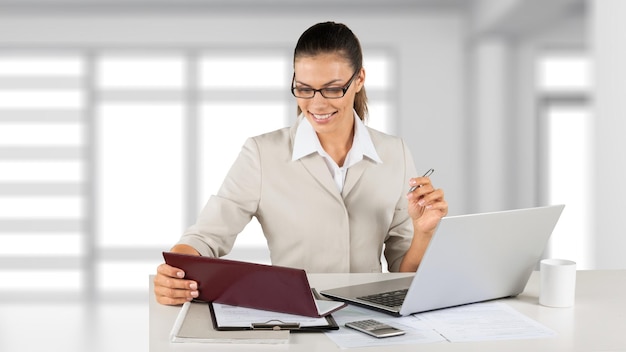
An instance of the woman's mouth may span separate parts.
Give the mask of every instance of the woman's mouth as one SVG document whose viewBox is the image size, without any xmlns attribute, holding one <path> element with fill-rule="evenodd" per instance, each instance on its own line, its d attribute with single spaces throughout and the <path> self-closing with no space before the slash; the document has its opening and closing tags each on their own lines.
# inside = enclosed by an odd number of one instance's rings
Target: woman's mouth
<svg viewBox="0 0 626 352">
<path fill-rule="evenodd" d="M 333 113 L 321 114 L 310 113 L 313 118 L 318 121 L 324 121 L 330 119 L 335 113 L 336 112 L 331 112 Z"/>
</svg>

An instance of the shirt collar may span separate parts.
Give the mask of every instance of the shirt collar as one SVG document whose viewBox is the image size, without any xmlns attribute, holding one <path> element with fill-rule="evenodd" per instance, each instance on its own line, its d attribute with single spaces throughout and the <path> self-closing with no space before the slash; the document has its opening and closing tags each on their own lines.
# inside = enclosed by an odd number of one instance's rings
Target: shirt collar
<svg viewBox="0 0 626 352">
<path fill-rule="evenodd" d="M 322 153 L 323 149 L 315 131 L 307 119 L 302 114 L 299 117 L 300 122 L 297 128 L 294 139 L 294 145 L 292 155 L 292 162 L 303 157 L 316 152 Z M 377 153 L 367 128 L 354 111 L 355 125 L 355 130 L 351 152 L 353 156 L 360 155 L 365 156 L 378 163 L 383 163 Z"/>
<path fill-rule="evenodd" d="M 355 133 L 353 141 L 353 149 L 377 163 L 382 163 L 382 161 L 377 153 L 374 145 L 368 130 L 364 123 L 358 116 L 354 111 L 355 121 Z"/>
</svg>

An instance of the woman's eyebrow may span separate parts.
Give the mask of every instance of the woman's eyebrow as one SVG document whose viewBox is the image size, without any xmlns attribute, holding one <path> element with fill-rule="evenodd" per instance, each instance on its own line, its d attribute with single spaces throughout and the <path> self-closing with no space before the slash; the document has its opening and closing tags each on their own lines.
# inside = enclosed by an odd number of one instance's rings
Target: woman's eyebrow
<svg viewBox="0 0 626 352">
<path fill-rule="evenodd" d="M 322 85 L 322 87 L 337 83 L 343 81 L 340 79 L 334 79 Z M 295 80 L 295 83 L 309 87 L 313 87 L 311 85 L 297 80 Z"/>
</svg>

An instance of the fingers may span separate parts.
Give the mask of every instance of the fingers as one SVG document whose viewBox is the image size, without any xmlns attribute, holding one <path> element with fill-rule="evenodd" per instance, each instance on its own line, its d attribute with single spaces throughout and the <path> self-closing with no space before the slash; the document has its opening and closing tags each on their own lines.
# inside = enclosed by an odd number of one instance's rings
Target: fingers
<svg viewBox="0 0 626 352">
<path fill-rule="evenodd" d="M 417 205 L 430 209 L 435 208 L 440 209 L 447 205 L 444 199 L 444 193 L 442 189 L 437 189 L 423 195 L 420 199 L 417 200 Z"/>
<path fill-rule="evenodd" d="M 427 195 L 435 191 L 433 186 L 428 177 L 416 177 L 418 178 L 413 178 L 409 180 L 409 184 L 411 187 L 407 196 L 408 201 L 419 201 L 423 199 Z"/>
<path fill-rule="evenodd" d="M 183 279 L 184 275 L 184 271 L 166 264 L 160 264 L 157 269 L 157 274 L 154 279 L 154 291 L 157 302 L 168 305 L 175 305 L 182 304 L 195 298 L 198 297 L 198 286 L 195 281 Z"/>
<path fill-rule="evenodd" d="M 428 176 L 423 176 L 421 177 L 413 178 L 409 180 L 409 185 L 411 186 L 407 194 L 407 196 L 409 196 L 419 189 L 430 184 L 430 180 Z"/>
<path fill-rule="evenodd" d="M 161 263 L 157 268 L 157 274 L 160 274 L 164 276 L 175 278 L 184 278 L 184 271 L 178 268 L 176 268 L 165 263 Z"/>
<path fill-rule="evenodd" d="M 448 211 L 448 205 L 444 197 L 444 193 L 442 189 L 435 189 L 430 181 L 429 177 L 418 177 L 410 179 L 409 184 L 414 190 L 407 194 L 407 198 L 412 205 L 422 207 L 428 210 L 433 209 L 440 210 L 444 217 Z"/>
</svg>

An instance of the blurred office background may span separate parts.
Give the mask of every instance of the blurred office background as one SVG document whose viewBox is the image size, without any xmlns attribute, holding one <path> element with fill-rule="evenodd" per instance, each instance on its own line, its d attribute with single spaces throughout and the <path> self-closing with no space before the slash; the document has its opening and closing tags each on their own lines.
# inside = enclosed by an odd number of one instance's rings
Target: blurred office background
<svg viewBox="0 0 626 352">
<path fill-rule="evenodd" d="M 626 2 L 619 0 L 324 0 L 310 1 L 272 0 L 99 0 L 79 1 L 45 0 L 0 1 L 0 300 L 9 303 L 34 299 L 65 303 L 79 300 L 120 303 L 145 302 L 149 274 L 154 273 L 162 255 L 192 222 L 208 197 L 215 192 L 246 138 L 292 124 L 297 106 L 289 91 L 292 72 L 292 50 L 300 34 L 313 23 L 330 20 L 346 23 L 360 39 L 364 50 L 370 108 L 369 126 L 403 137 L 412 149 L 418 170 L 434 168 L 433 183 L 445 190 L 452 215 L 563 203 L 567 205 L 545 255 L 576 260 L 580 269 L 626 268 L 624 230 L 620 200 L 626 197 L 622 150 L 626 150 L 623 94 L 626 83 L 626 44 L 623 39 Z M 261 229 L 254 220 L 238 239 L 230 258 L 267 263 L 269 259 Z"/>
<path fill-rule="evenodd" d="M 292 72 L 292 51 L 299 34 L 317 21 L 332 20 L 347 23 L 362 40 L 370 101 L 369 126 L 404 137 L 412 149 L 418 169 L 436 168 L 432 181 L 446 191 L 451 215 L 560 203 L 567 205 L 546 255 L 576 259 L 581 269 L 625 267 L 624 259 L 610 248 L 620 247 L 621 228 L 608 196 L 622 187 L 612 159 L 604 160 L 604 155 L 620 153 L 611 138 L 617 114 L 609 110 L 604 117 L 597 115 L 614 86 L 603 88 L 595 62 L 616 60 L 601 50 L 618 35 L 592 17 L 605 15 L 604 6 L 581 0 L 441 1 L 249 1 L 1 1 L 0 22 L 0 273 L 2 298 L 25 298 L 44 288 L 49 298 L 69 299 L 86 295 L 100 299 L 143 298 L 147 274 L 153 273 L 162 255 L 192 222 L 208 197 L 215 192 L 246 138 L 289 125 L 295 120 L 295 102 L 288 90 Z M 230 258 L 270 262 L 260 228 L 254 220 L 240 237 Z"/>
</svg>

